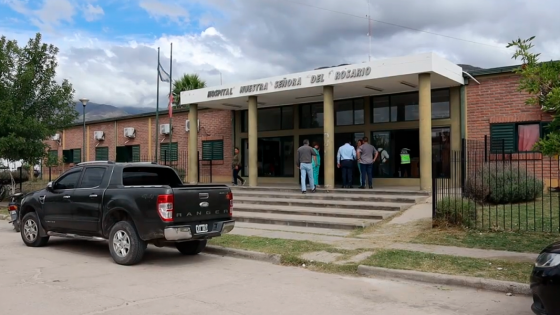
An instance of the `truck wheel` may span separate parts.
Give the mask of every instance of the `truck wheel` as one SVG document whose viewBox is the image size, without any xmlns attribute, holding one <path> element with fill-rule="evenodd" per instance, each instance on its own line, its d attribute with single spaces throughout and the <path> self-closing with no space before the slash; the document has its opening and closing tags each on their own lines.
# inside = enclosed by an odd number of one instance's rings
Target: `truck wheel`
<svg viewBox="0 0 560 315">
<path fill-rule="evenodd" d="M 39 232 L 39 220 L 37 214 L 34 212 L 30 212 L 23 217 L 20 232 L 22 239 L 26 246 L 33 247 L 42 247 L 46 245 L 49 239 L 49 236 L 44 237 L 40 237 Z"/>
<path fill-rule="evenodd" d="M 194 240 L 196 241 L 181 242 L 175 243 L 176 247 L 181 254 L 186 255 L 196 255 L 203 251 L 205 248 L 207 244 L 207 240 Z"/>
<path fill-rule="evenodd" d="M 146 244 L 138 235 L 134 226 L 129 221 L 119 221 L 112 228 L 109 235 L 109 247 L 112 258 L 117 264 L 124 265 L 133 265 L 139 263 L 143 258 L 146 248 Z"/>
</svg>

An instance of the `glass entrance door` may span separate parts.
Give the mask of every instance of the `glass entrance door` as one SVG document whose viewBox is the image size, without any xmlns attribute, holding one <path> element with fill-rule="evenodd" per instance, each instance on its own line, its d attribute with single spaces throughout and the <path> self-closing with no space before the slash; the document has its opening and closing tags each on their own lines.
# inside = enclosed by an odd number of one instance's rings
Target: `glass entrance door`
<svg viewBox="0 0 560 315">
<path fill-rule="evenodd" d="M 378 151 L 379 155 L 374 165 L 373 173 L 375 178 L 388 178 L 395 177 L 395 156 L 397 156 L 395 153 L 394 146 L 393 135 L 391 131 L 381 131 L 377 132 L 372 132 L 371 143 Z"/>
</svg>

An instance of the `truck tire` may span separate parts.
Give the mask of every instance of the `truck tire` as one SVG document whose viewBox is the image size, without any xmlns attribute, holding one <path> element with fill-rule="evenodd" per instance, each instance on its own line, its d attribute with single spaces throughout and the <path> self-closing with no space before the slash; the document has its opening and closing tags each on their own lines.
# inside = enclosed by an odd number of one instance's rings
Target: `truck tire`
<svg viewBox="0 0 560 315">
<path fill-rule="evenodd" d="M 120 221 L 115 224 L 110 231 L 108 243 L 111 255 L 115 263 L 122 265 L 133 265 L 138 263 L 142 260 L 147 247 L 145 242 L 140 238 L 134 226 L 129 221 Z"/>
<path fill-rule="evenodd" d="M 29 247 L 42 247 L 46 245 L 50 236 L 40 237 L 39 232 L 39 220 L 37 214 L 34 212 L 29 212 L 23 217 L 21 225 L 20 232 L 22 239 L 25 245 Z"/>
<path fill-rule="evenodd" d="M 207 240 L 194 240 L 196 241 L 180 242 L 175 243 L 175 245 L 177 249 L 181 254 L 186 255 L 196 255 L 203 251 L 205 248 L 207 244 Z"/>
</svg>

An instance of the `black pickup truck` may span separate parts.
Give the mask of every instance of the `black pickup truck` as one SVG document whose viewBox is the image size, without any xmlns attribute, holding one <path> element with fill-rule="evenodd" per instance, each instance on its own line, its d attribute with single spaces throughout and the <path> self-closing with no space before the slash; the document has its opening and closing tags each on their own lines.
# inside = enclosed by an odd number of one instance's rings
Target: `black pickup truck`
<svg viewBox="0 0 560 315">
<path fill-rule="evenodd" d="M 117 163 L 105 161 L 81 163 L 65 172 L 55 182 L 50 182 L 45 189 L 30 193 L 23 197 L 20 208 L 21 236 L 24 243 L 31 247 L 45 246 L 51 236 L 100 241 L 108 240 L 109 248 L 112 257 L 117 264 L 128 265 L 139 263 L 142 259 L 148 243 L 161 247 L 174 244 L 181 254 L 196 255 L 204 249 L 208 239 L 220 236 L 233 230 L 235 222 L 232 218 L 233 198 L 231 190 L 225 185 L 184 185 L 174 169 L 153 163 Z"/>
</svg>

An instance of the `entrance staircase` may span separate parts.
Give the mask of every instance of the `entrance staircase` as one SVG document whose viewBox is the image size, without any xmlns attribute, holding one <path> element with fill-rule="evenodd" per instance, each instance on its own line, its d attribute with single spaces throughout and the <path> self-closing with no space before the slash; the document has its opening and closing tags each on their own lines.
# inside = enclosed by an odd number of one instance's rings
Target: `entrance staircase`
<svg viewBox="0 0 560 315">
<path fill-rule="evenodd" d="M 242 228 L 323 234 L 346 235 L 352 230 L 358 228 L 364 228 L 395 215 L 400 211 L 408 208 L 417 203 L 423 202 L 429 197 L 429 193 L 416 190 L 378 189 L 334 189 L 329 192 L 318 188 L 316 193 L 302 194 L 298 187 L 254 187 L 238 186 L 231 187 L 234 194 L 234 218 L 236 222 L 236 228 Z"/>
</svg>

